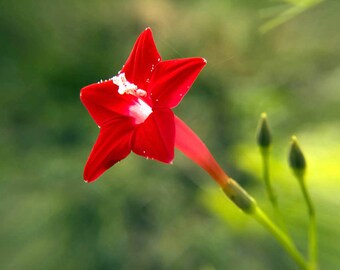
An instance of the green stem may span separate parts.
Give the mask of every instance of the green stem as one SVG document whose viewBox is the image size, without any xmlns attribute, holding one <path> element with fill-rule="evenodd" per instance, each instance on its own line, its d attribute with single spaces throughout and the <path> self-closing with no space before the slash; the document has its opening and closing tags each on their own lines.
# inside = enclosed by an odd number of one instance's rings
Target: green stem
<svg viewBox="0 0 340 270">
<path fill-rule="evenodd" d="M 278 205 L 277 197 L 272 186 L 270 178 L 270 149 L 267 147 L 261 147 L 260 150 L 262 158 L 262 163 L 263 179 L 265 184 L 266 192 L 273 208 L 278 222 L 279 222 L 282 228 L 285 232 L 287 232 L 285 223 L 280 211 Z"/>
<path fill-rule="evenodd" d="M 277 199 L 275 193 L 271 184 L 269 170 L 270 167 L 269 162 L 269 157 L 270 153 L 269 148 L 267 148 L 261 147 L 261 151 L 263 170 L 263 177 L 267 194 L 272 205 L 275 210 L 276 211 L 278 207 Z"/>
<path fill-rule="evenodd" d="M 267 229 L 278 241 L 282 246 L 299 266 L 302 270 L 314 270 L 314 268 L 310 268 L 310 265 L 306 261 L 299 251 L 298 251 L 290 237 L 271 221 L 268 217 L 260 208 L 257 204 L 255 200 L 235 181 L 229 177 L 227 184 L 222 188 L 223 191 L 235 204 L 237 206 L 247 214 L 251 216 Z"/>
<path fill-rule="evenodd" d="M 302 270 L 312 270 L 315 268 L 311 268 L 306 261 L 299 251 L 297 249 L 291 239 L 279 228 L 275 225 L 261 209 L 257 206 L 251 214 L 255 220 L 256 220 L 268 230 L 277 240 L 292 258 Z"/>
<path fill-rule="evenodd" d="M 309 254 L 309 258 L 312 268 L 313 269 L 317 269 L 317 231 L 316 218 L 315 209 L 312 201 L 308 191 L 306 187 L 305 182 L 304 175 L 302 174 L 297 174 L 296 177 L 298 178 L 299 182 L 303 195 L 304 198 L 306 202 L 309 216 L 309 228 L 308 232 L 309 240 L 308 250 Z"/>
</svg>

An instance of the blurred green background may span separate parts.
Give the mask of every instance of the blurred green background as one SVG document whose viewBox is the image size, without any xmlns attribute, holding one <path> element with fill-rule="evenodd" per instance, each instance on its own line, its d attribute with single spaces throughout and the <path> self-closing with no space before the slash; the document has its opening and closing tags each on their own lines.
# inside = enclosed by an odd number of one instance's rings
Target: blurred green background
<svg viewBox="0 0 340 270">
<path fill-rule="evenodd" d="M 108 171 L 96 182 L 87 185 L 82 180 L 83 167 L 99 131 L 79 100 L 79 90 L 85 85 L 112 77 L 124 63 L 138 35 L 148 26 L 152 28 L 159 51 L 164 59 L 198 56 L 205 57 L 208 63 L 188 94 L 175 112 L 191 126 L 208 146 L 220 164 L 256 198 L 264 209 L 271 213 L 261 181 L 261 161 L 254 139 L 260 112 L 267 111 L 274 138 L 272 168 L 274 187 L 279 196 L 279 204 L 288 224 L 288 229 L 302 252 L 306 252 L 307 218 L 304 204 L 296 182 L 286 165 L 290 135 L 296 134 L 307 157 L 308 167 L 307 182 L 317 209 L 320 244 L 320 269 L 339 269 L 340 238 L 339 197 L 340 185 L 340 119 L 340 1 L 290 0 L 214 0 L 184 1 L 156 0 L 92 1 L 62 0 L 58 1 L 27 0 L 0 2 L 0 270 L 35 269 L 188 269 L 209 270 L 232 269 L 298 269 L 279 245 L 254 221 L 237 210 L 226 198 L 206 173 L 178 152 L 173 166 L 157 163 L 132 155 Z"/>
</svg>

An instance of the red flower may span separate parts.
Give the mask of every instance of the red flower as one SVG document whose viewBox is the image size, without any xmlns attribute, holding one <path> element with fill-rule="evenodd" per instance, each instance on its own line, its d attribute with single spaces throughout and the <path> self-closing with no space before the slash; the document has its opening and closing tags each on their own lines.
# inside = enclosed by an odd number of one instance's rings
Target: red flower
<svg viewBox="0 0 340 270">
<path fill-rule="evenodd" d="M 167 163 L 171 163 L 174 157 L 175 131 L 175 118 L 171 109 L 177 106 L 185 95 L 206 63 L 204 58 L 190 58 L 162 61 L 153 39 L 151 29 L 147 28 L 138 38 L 131 53 L 121 71 L 111 79 L 84 87 L 81 91 L 80 98 L 94 120 L 100 128 L 99 136 L 88 159 L 84 172 L 84 179 L 89 182 L 95 180 L 105 171 L 119 161 L 123 159 L 132 151 L 139 155 Z"/>
</svg>

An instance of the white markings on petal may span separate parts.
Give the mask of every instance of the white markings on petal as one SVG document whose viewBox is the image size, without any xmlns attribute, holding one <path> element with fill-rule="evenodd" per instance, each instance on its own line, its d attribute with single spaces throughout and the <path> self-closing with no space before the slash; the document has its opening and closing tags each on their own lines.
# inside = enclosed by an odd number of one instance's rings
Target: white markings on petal
<svg viewBox="0 0 340 270">
<path fill-rule="evenodd" d="M 146 119 L 152 112 L 152 108 L 146 103 L 141 99 L 139 97 L 136 102 L 129 107 L 129 115 L 133 118 L 135 119 L 135 123 L 138 124 L 143 123 Z"/>
</svg>

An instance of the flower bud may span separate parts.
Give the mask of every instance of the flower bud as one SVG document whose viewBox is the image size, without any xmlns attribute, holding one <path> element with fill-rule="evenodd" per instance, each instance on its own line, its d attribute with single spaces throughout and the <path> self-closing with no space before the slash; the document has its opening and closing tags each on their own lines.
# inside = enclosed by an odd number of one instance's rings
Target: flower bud
<svg viewBox="0 0 340 270">
<path fill-rule="evenodd" d="M 272 139 L 271 137 L 271 133 L 269 127 L 267 119 L 267 114 L 262 112 L 257 133 L 257 141 L 258 145 L 262 148 L 266 148 L 270 147 Z"/>
<path fill-rule="evenodd" d="M 289 164 L 291 168 L 295 173 L 302 174 L 305 172 L 306 167 L 306 163 L 304 155 L 298 143 L 296 136 L 292 136 L 292 140 L 289 152 Z"/>
</svg>

